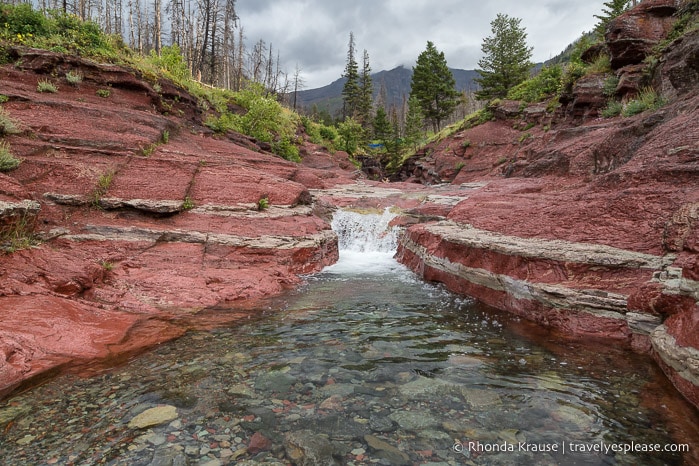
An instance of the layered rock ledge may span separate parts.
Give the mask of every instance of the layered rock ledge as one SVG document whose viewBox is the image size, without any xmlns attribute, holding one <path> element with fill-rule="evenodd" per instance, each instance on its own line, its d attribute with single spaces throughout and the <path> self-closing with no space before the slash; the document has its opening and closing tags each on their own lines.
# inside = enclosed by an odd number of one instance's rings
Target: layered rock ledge
<svg viewBox="0 0 699 466">
<path fill-rule="evenodd" d="M 42 51 L 18 49 L 11 52 L 25 57 L 18 66 L 0 66 L 0 93 L 9 98 L 3 106 L 23 132 L 7 138 L 23 165 L 9 175 L 0 173 L 0 227 L 28 234 L 37 246 L 0 256 L 0 397 L 63 367 L 78 368 L 97 359 L 109 364 L 191 329 L 236 321 L 251 312 L 256 299 L 277 293 L 337 259 L 337 243 L 327 221 L 333 208 L 348 206 L 364 209 L 401 208 L 404 213 L 396 223 L 406 227 L 397 257 L 423 277 L 572 337 L 598 338 L 599 344 L 624 344 L 652 355 L 682 394 L 699 407 L 699 142 L 697 72 L 699 33 L 695 30 L 670 44 L 651 71 L 642 62 L 670 29 L 678 1 L 651 0 L 619 18 L 608 35 L 612 66 L 620 82 L 617 94 L 638 92 L 644 70 L 668 105 L 630 118 L 597 119 L 605 100 L 599 74 L 580 80 L 554 115 L 541 104 L 523 110 L 520 102 L 502 102 L 494 121 L 459 131 L 408 162 L 399 183 L 354 182 L 358 175 L 344 154 L 306 143 L 301 164 L 285 162 L 241 134 L 214 135 L 201 124 L 204 116 L 195 98 L 168 82 L 159 82 L 160 92 L 131 70 Z M 64 85 L 58 94 L 37 94 L 37 81 L 77 69 L 86 77 L 79 88 Z M 96 90 L 110 85 L 110 100 L 96 96 Z M 265 211 L 255 207 L 262 197 L 271 204 Z"/>
<path fill-rule="evenodd" d="M 608 98 L 602 93 L 602 75 L 592 75 L 573 84 L 571 94 L 562 96 L 560 109 L 553 114 L 534 106 L 523 111 L 521 102 L 504 101 L 494 110 L 494 121 L 458 131 L 453 137 L 438 141 L 408 163 L 399 177 L 406 181 L 449 182 L 453 185 L 483 183 L 440 217 L 409 227 L 400 244 L 398 258 L 426 279 L 443 282 L 453 290 L 534 321 L 569 337 L 599 338 L 599 344 L 625 344 L 652 355 L 672 382 L 694 405 L 699 407 L 699 146 L 697 67 L 699 32 L 694 29 L 672 42 L 661 43 L 673 28 L 679 11 L 692 14 L 686 1 L 654 0 L 642 3 L 610 23 L 604 44 L 593 52 L 609 52 L 613 73 L 620 79 L 615 97 L 631 101 L 642 86 L 652 84 L 667 105 L 632 117 L 598 118 Z M 651 67 L 645 59 L 665 47 Z"/>
<path fill-rule="evenodd" d="M 0 245 L 7 250 L 15 250 L 12 240 L 26 241 L 18 251 L 0 255 L 0 397 L 64 368 L 81 371 L 115 363 L 191 329 L 237 321 L 253 311 L 256 299 L 278 293 L 299 282 L 299 275 L 315 272 L 337 260 L 337 239 L 326 221 L 314 214 L 310 191 L 353 182 L 355 168 L 344 153 L 330 153 L 317 145 L 306 144 L 303 164 L 290 163 L 259 148 L 239 135 L 216 136 L 204 126 L 196 98 L 162 80 L 159 93 L 133 70 L 43 51 L 17 49 L 12 52 L 24 56 L 20 66 L 0 66 L 0 92 L 9 99 L 2 107 L 22 131 L 7 138 L 14 154 L 22 159 L 20 167 L 8 174 L 0 174 L 0 231 L 9 243 Z M 79 87 L 60 84 L 57 94 L 37 93 L 37 84 L 48 72 L 61 77 L 71 69 L 85 76 Z M 108 85 L 110 98 L 99 97 L 95 91 Z M 269 206 L 261 210 L 257 201 L 266 197 Z"/>
</svg>

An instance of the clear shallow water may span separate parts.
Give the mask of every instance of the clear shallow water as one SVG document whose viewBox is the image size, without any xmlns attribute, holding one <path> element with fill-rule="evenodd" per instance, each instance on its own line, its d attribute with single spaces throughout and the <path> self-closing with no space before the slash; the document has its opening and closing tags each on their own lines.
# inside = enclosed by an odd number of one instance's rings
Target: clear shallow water
<svg viewBox="0 0 699 466">
<path fill-rule="evenodd" d="M 384 253 L 343 251 L 340 262 L 308 280 L 300 289 L 274 300 L 246 325 L 188 334 L 105 374 L 87 380 L 66 375 L 0 404 L 0 464 L 116 464 L 143 465 L 218 464 L 287 464 L 317 458 L 312 464 L 440 464 L 627 465 L 697 464 L 697 452 L 573 453 L 570 447 L 591 448 L 634 443 L 641 446 L 687 443 L 692 451 L 699 448 L 697 412 L 681 399 L 647 358 L 601 344 L 588 345 L 554 338 L 528 324 L 422 282 Z M 149 428 L 128 427 L 129 422 L 141 412 L 164 404 L 177 407 L 177 418 Z M 269 441 L 260 451 L 254 448 L 262 437 Z"/>
</svg>

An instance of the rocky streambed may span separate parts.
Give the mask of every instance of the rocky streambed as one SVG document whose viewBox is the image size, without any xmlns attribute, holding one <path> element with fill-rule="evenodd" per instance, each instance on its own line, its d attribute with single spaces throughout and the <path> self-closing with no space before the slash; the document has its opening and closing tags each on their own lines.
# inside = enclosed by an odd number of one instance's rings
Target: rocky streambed
<svg viewBox="0 0 699 466">
<path fill-rule="evenodd" d="M 531 420 L 525 439 L 545 440 L 550 425 L 535 416 L 564 423 L 566 433 L 594 424 L 595 439 L 621 427 L 627 441 L 638 426 L 661 426 L 662 440 L 695 439 L 692 427 L 678 418 L 697 411 L 657 388 L 664 384 L 653 378 L 634 379 L 634 373 L 654 374 L 658 367 L 694 407 L 699 406 L 699 96 L 696 90 L 696 53 L 699 35 L 693 31 L 667 46 L 651 78 L 667 105 L 629 118 L 597 118 L 601 102 L 600 76 L 585 77 L 571 89 L 570 99 L 553 115 L 542 107 L 521 110 L 521 102 L 503 102 L 494 110 L 494 119 L 435 142 L 406 164 L 405 182 L 391 184 L 365 180 L 346 154 L 311 143 L 301 129 L 298 138 L 303 141 L 301 164 L 277 158 L 252 139 L 232 133 L 217 136 L 202 124 L 207 115 L 196 98 L 164 79 L 157 84 L 162 93 L 135 71 L 79 58 L 18 47 L 16 64 L 0 65 L 0 93 L 7 98 L 3 107 L 21 131 L 4 138 L 23 161 L 17 170 L 0 174 L 0 248 L 18 251 L 0 256 L 0 397 L 17 394 L 66 371 L 99 379 L 62 378 L 4 402 L 2 434 L 12 447 L 10 454 L 33 461 L 45 454 L 46 461 L 110 461 L 122 454 L 147 465 L 183 461 L 275 461 L 305 452 L 304 441 L 288 433 L 312 431 L 303 406 L 353 412 L 350 426 L 361 426 L 349 441 L 347 433 L 334 437 L 329 423 L 323 425 L 331 447 L 323 440 L 317 446 L 338 461 L 458 462 L 446 446 L 446 434 L 458 440 L 515 441 L 524 429 L 517 424 L 498 429 L 511 414 Z M 335 376 L 328 377 L 330 366 L 305 367 L 301 362 L 258 363 L 245 356 L 256 343 L 234 334 L 248 345 L 231 352 L 217 346 L 211 347 L 207 357 L 227 367 L 215 382 L 200 368 L 207 356 L 194 354 L 192 361 L 146 362 L 134 375 L 104 370 L 130 360 L 148 348 L 158 348 L 170 357 L 217 339 L 206 333 L 189 333 L 237 325 L 257 317 L 283 327 L 259 301 L 269 296 L 278 296 L 303 283 L 299 276 L 319 271 L 338 260 L 338 243 L 330 227 L 332 212 L 343 206 L 366 212 L 393 206 L 400 214 L 392 223 L 405 228 L 397 256 L 420 280 L 442 282 L 452 291 L 509 313 L 496 319 L 515 330 L 519 318 L 537 324 L 539 343 L 554 337 L 589 355 L 572 364 L 546 345 L 540 358 L 502 356 L 499 362 L 455 350 L 456 359 L 442 355 L 422 368 L 406 361 L 407 355 L 385 356 L 392 365 L 393 379 L 366 381 L 351 374 L 370 371 L 365 359 L 388 348 L 369 348 Z M 645 32 L 667 32 L 677 2 L 649 0 L 620 18 L 612 52 L 625 57 L 624 47 L 651 47 L 636 24 L 656 25 Z M 463 363 L 466 372 L 477 372 L 483 367 L 507 367 L 498 375 L 507 380 L 509 371 L 535 367 L 533 379 L 515 383 L 518 394 L 467 393 L 453 387 L 459 383 L 443 374 Z M 555 395 L 559 380 L 582 381 L 576 398 L 584 392 L 606 407 L 565 408 L 567 401 L 530 395 L 542 384 L 536 374 L 556 369 L 583 368 L 552 376 Z M 426 407 L 423 418 L 451 412 L 477 428 L 431 423 L 428 427 L 408 427 L 390 408 L 417 411 L 408 398 Z M 163 389 L 147 373 L 193 366 L 196 377 L 182 379 L 195 388 Z M 56 77 L 78 70 L 86 77 L 79 87 L 61 86 L 58 94 L 37 93 L 38 82 L 49 73 Z M 612 57 L 626 96 L 631 94 L 640 68 Z M 295 401 L 266 388 L 265 373 L 298 389 Z M 168 419 L 151 427 L 128 426 L 139 415 L 155 408 Z M 236 399 L 228 415 L 211 414 L 225 400 L 214 399 L 217 392 Z M 89 436 L 89 426 L 104 421 L 107 445 Z M 324 347 L 296 356 L 314 364 L 327 356 Z M 255 412 L 261 405 L 288 429 L 275 435 L 266 428 L 273 422 L 267 411 Z M 47 409 L 53 425 L 35 424 L 32 413 Z M 192 348 L 175 349 L 162 343 L 183 336 Z M 511 399 L 533 396 L 534 415 Z M 617 371 L 631 384 L 608 392 Z M 395 434 L 380 431 L 376 419 L 390 418 Z M 86 454 L 56 446 L 71 437 Z M 615 359 L 635 368 L 633 374 L 617 368 L 607 371 Z M 255 457 L 252 439 L 272 442 Z M 600 371 L 599 385 L 587 386 L 588 373 Z M 490 420 L 492 406 L 501 406 L 507 414 Z M 50 402 L 31 401 L 34 393 L 45 391 Z M 97 89 L 111 87 L 109 101 L 97 95 Z M 51 434 L 55 424 L 77 429 Z M 633 400 L 618 411 L 614 406 L 620 398 Z M 658 457 L 671 464 L 683 459 L 676 455 Z M 89 421 L 65 408 L 73 404 Z M 355 343 L 337 343 L 341 353 Z M 228 392 L 235 384 L 246 396 Z M 198 438 L 224 436 L 206 444 Z M 399 349 L 402 336 L 389 341 Z M 456 307 L 468 320 L 471 311 Z"/>
<path fill-rule="evenodd" d="M 444 465 L 469 464 L 693 464 L 697 451 L 678 451 L 697 444 L 699 419 L 648 358 L 622 349 L 553 337 L 533 324 L 420 281 L 418 277 L 383 253 L 341 255 L 340 263 L 308 278 L 299 289 L 266 302 L 249 321 L 204 332 L 194 331 L 110 371 L 87 378 L 65 375 L 0 404 L 0 426 L 4 429 L 0 461 L 10 464 L 111 464 L 155 465 L 292 464 L 421 464 Z M 619 453 L 561 453 L 567 445 L 631 444 L 665 444 L 676 451 Z M 208 311 L 212 316 L 232 312 L 221 308 Z"/>
</svg>

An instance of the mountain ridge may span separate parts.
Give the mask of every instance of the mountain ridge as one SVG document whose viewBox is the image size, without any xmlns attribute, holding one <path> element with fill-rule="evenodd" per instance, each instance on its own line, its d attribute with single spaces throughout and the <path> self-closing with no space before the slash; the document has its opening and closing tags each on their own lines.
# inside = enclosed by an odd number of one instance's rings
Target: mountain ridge
<svg viewBox="0 0 699 466">
<path fill-rule="evenodd" d="M 372 74 L 373 96 L 376 101 L 383 87 L 385 89 L 386 105 L 389 109 L 391 106 L 400 107 L 403 103 L 403 98 L 407 99 L 410 93 L 413 68 L 407 68 L 402 64 L 390 70 L 383 70 Z M 309 110 L 315 105 L 319 111 L 325 110 L 332 116 L 336 116 L 342 108 L 342 92 L 346 78 L 342 77 L 329 84 L 320 88 L 298 91 L 296 95 L 296 108 Z M 456 82 L 456 89 L 461 92 L 475 91 L 479 87 L 475 81 L 479 73 L 475 70 L 467 70 L 450 68 Z"/>
</svg>

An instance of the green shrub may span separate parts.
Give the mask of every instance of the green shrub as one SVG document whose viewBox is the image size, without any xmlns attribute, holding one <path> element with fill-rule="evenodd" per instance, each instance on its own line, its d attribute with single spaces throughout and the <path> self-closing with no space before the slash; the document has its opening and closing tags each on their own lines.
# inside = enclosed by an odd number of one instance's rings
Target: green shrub
<svg viewBox="0 0 699 466">
<path fill-rule="evenodd" d="M 205 125 L 217 133 L 223 134 L 224 133 L 231 130 L 236 130 L 237 126 L 236 120 L 238 119 L 238 115 L 236 115 L 229 113 L 223 113 L 218 117 L 211 115 L 208 116 L 205 122 Z"/>
<path fill-rule="evenodd" d="M 548 67 L 544 67 L 539 74 L 521 83 L 510 90 L 508 94 L 507 98 L 513 100 L 519 100 L 527 102 L 537 102 L 542 101 L 547 97 L 558 92 L 560 88 L 563 70 L 560 64 Z"/>
<path fill-rule="evenodd" d="M 191 79 L 191 74 L 188 65 L 184 60 L 180 49 L 178 45 L 174 44 L 175 45 L 162 47 L 160 57 L 152 50 L 147 59 L 162 71 L 164 71 L 177 82 L 181 83 Z M 162 91 L 156 90 L 157 93 Z"/>
<path fill-rule="evenodd" d="M 51 82 L 47 80 L 43 80 L 38 82 L 37 87 L 37 92 L 44 93 L 56 93 L 58 92 L 58 88 Z"/>
<path fill-rule="evenodd" d="M 13 119 L 9 115 L 5 109 L 0 107 L 0 136 L 15 134 L 20 133 L 19 124 Z"/>
<path fill-rule="evenodd" d="M 108 89 L 99 89 L 96 91 L 96 95 L 103 98 L 107 98 L 110 97 L 111 93 L 112 92 Z"/>
<path fill-rule="evenodd" d="M 674 23 L 665 40 L 661 41 L 654 49 L 654 52 L 660 52 L 671 42 L 682 36 L 686 33 L 699 27 L 699 16 L 696 15 L 699 13 L 699 2 L 692 0 L 685 3 L 675 15 L 678 19 Z"/>
<path fill-rule="evenodd" d="M 518 141 L 520 144 L 529 139 L 533 137 L 534 136 L 530 133 L 528 132 L 526 133 L 525 133 L 520 136 Z"/>
<path fill-rule="evenodd" d="M 40 243 L 33 233 L 34 227 L 34 218 L 25 214 L 21 217 L 12 221 L 0 228 L 0 251 L 10 254 L 21 249 L 27 249 Z"/>
<path fill-rule="evenodd" d="M 560 106 L 561 105 L 558 97 L 554 97 L 554 98 L 549 99 L 547 103 L 546 110 L 548 113 L 552 113 L 556 111 Z"/>
<path fill-rule="evenodd" d="M 561 80 L 561 92 L 571 92 L 574 84 L 578 79 L 586 74 L 586 69 L 585 65 L 579 62 L 571 62 L 566 67 L 563 73 Z"/>
<path fill-rule="evenodd" d="M 74 14 L 67 14 L 57 10 L 48 10 L 44 12 L 37 10 L 33 10 L 29 3 L 16 5 L 0 5 L 0 37 L 10 42 L 46 49 L 61 53 L 75 52 L 85 55 L 104 57 L 116 57 L 116 47 L 117 39 L 106 36 L 98 24 L 82 20 Z"/>
<path fill-rule="evenodd" d="M 270 204 L 269 200 L 267 196 L 263 196 L 258 200 L 257 205 L 257 211 L 261 211 L 265 210 L 269 208 Z"/>
<path fill-rule="evenodd" d="M 163 144 L 167 144 L 169 141 L 170 134 L 168 130 L 164 130 L 161 135 L 161 143 Z"/>
<path fill-rule="evenodd" d="M 491 110 L 490 110 L 486 108 L 482 109 L 476 113 L 476 122 L 475 120 L 476 125 L 484 124 L 485 123 L 492 120 L 494 117 L 494 115 Z"/>
<path fill-rule="evenodd" d="M 273 152 L 287 160 L 295 162 L 301 162 L 301 160 L 298 147 L 292 143 L 288 137 L 285 136 L 280 139 L 272 144 Z"/>
<path fill-rule="evenodd" d="M 623 117 L 628 117 L 636 115 L 648 110 L 654 110 L 659 108 L 665 103 L 663 99 L 660 98 L 654 89 L 648 87 L 643 89 L 642 89 L 637 98 L 628 102 L 622 112 Z"/>
<path fill-rule="evenodd" d="M 612 75 L 607 78 L 604 83 L 603 88 L 603 95 L 607 97 L 613 97 L 616 93 L 617 88 L 620 80 L 617 76 Z"/>
<path fill-rule="evenodd" d="M 15 6 L 5 5 L 0 6 L 0 26 L 4 26 L 4 33 L 11 36 L 30 36 L 42 35 L 46 33 L 48 29 L 48 23 L 46 17 L 39 11 L 34 11 L 31 5 L 23 3 Z"/>
<path fill-rule="evenodd" d="M 317 144 L 322 144 L 323 139 L 320 133 L 320 125 L 314 122 L 306 116 L 301 116 L 301 122 L 307 135 L 312 143 Z"/>
<path fill-rule="evenodd" d="M 324 125 L 320 125 L 320 134 L 321 136 L 324 140 L 333 141 L 339 136 L 337 130 L 333 127 Z"/>
<path fill-rule="evenodd" d="M 114 170 L 109 170 L 101 175 L 98 179 L 96 187 L 92 194 L 92 202 L 94 206 L 98 206 L 101 199 L 106 193 L 111 185 L 115 172 Z"/>
<path fill-rule="evenodd" d="M 627 103 L 627 105 L 623 107 L 622 113 L 624 117 L 628 117 L 636 115 L 644 112 L 648 108 L 639 100 L 632 100 Z"/>
<path fill-rule="evenodd" d="M 144 157 L 148 157 L 153 154 L 153 152 L 157 149 L 158 145 L 159 144 L 153 143 L 146 146 L 141 149 L 141 153 Z"/>
<path fill-rule="evenodd" d="M 103 53 L 112 51 L 107 49 L 111 48 L 106 36 L 102 31 L 99 25 L 90 21 L 84 21 L 74 14 L 69 14 L 58 11 L 49 12 L 50 31 L 64 40 L 64 45 L 68 45 L 72 48 L 80 52 L 94 52 Z"/>
<path fill-rule="evenodd" d="M 3 141 L 0 144 L 0 172 L 5 172 L 13 170 L 17 168 L 21 164 L 21 160 L 13 156 L 11 152 L 9 144 Z"/>
<path fill-rule="evenodd" d="M 183 202 L 182 207 L 183 210 L 190 210 L 194 208 L 195 206 L 193 201 L 190 196 L 186 196 Z"/>
<path fill-rule="evenodd" d="M 293 141 L 300 121 L 298 115 L 284 108 L 274 98 L 269 96 L 262 85 L 254 83 L 244 90 L 233 94 L 235 101 L 248 111 L 243 115 L 233 114 L 225 111 L 218 117 L 210 116 L 205 124 L 216 132 L 223 133 L 232 130 L 252 137 L 260 141 L 270 143 L 275 153 L 289 160 L 299 161 L 298 148 L 294 147 Z"/>
<path fill-rule="evenodd" d="M 362 127 L 358 122 L 351 118 L 347 118 L 346 120 L 338 125 L 338 132 L 340 139 L 340 148 L 351 155 L 355 155 L 358 151 L 359 145 L 364 135 L 364 131 Z"/>
<path fill-rule="evenodd" d="M 612 100 L 608 102 L 608 103 L 605 109 L 602 110 L 601 115 L 606 118 L 610 118 L 615 117 L 621 114 L 624 108 L 622 103 L 618 101 Z"/>
<path fill-rule="evenodd" d="M 67 81 L 69 85 L 76 87 L 81 83 L 83 79 L 83 75 L 81 73 L 77 72 L 70 71 L 65 75 L 66 81 Z"/>
<path fill-rule="evenodd" d="M 611 65 L 610 56 L 606 53 L 602 53 L 597 56 L 594 62 L 590 64 L 587 68 L 587 73 L 606 73 L 611 71 Z"/>
<path fill-rule="evenodd" d="M 107 190 L 110 186 L 113 180 L 114 172 L 115 171 L 109 171 L 100 176 L 98 180 L 98 189 L 101 191 L 106 192 Z"/>
<path fill-rule="evenodd" d="M 237 99 L 239 104 L 247 109 L 247 113 L 237 120 L 239 128 L 243 133 L 265 142 L 272 142 L 275 134 L 283 131 L 284 124 L 281 105 L 273 98 L 263 95 L 263 91 L 261 86 L 255 88 L 250 88 L 240 92 Z"/>
</svg>

